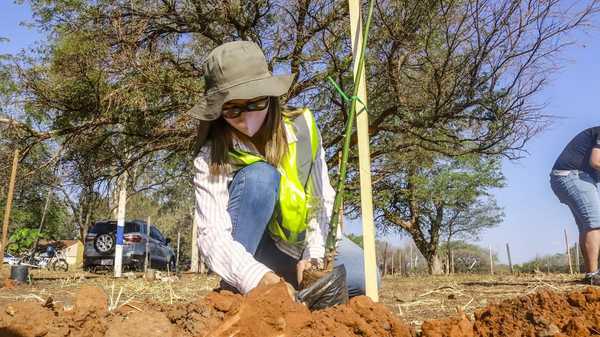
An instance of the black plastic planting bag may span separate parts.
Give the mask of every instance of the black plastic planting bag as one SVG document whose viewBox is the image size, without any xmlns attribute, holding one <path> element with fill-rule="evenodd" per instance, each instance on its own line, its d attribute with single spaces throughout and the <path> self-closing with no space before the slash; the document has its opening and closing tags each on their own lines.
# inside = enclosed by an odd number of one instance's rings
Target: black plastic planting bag
<svg viewBox="0 0 600 337">
<path fill-rule="evenodd" d="M 348 292 L 346 278 L 346 270 L 343 264 L 334 268 L 331 272 L 317 280 L 314 284 L 307 288 L 302 290 L 297 293 L 297 300 L 300 302 L 305 303 L 310 310 L 315 310 L 324 309 L 339 304 L 347 303 L 348 299 Z"/>
</svg>

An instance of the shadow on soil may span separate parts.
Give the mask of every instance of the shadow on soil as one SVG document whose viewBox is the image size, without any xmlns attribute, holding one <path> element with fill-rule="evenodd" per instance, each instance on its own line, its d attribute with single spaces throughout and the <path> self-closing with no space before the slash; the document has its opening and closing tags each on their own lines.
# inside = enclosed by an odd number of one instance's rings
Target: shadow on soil
<svg viewBox="0 0 600 337">
<path fill-rule="evenodd" d="M 10 329 L 4 328 L 0 328 L 0 336 L 5 337 L 24 337 L 24 336 Z"/>
</svg>

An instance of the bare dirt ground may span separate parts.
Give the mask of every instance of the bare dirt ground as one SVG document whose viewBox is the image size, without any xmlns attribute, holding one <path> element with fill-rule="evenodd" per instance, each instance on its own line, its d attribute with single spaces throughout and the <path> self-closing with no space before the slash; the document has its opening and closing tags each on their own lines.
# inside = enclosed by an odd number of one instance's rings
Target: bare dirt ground
<svg viewBox="0 0 600 337">
<path fill-rule="evenodd" d="M 484 307 L 489 304 L 498 303 L 504 300 L 535 293 L 541 290 L 550 290 L 560 292 L 585 289 L 586 285 L 580 284 L 581 275 L 554 274 L 492 275 L 462 274 L 464 275 L 439 276 L 393 277 L 389 276 L 384 278 L 380 295 L 380 301 L 390 308 L 394 313 L 413 325 L 419 327 L 426 320 L 446 318 L 457 313 L 457 309 L 462 310 L 467 316 L 472 318 L 475 310 Z"/>
<path fill-rule="evenodd" d="M 302 336 L 413 336 L 417 333 L 427 337 L 516 336 L 597 336 L 600 328 L 600 288 L 590 288 L 577 283 L 579 276 L 559 275 L 462 275 L 431 277 L 387 277 L 383 279 L 380 300 L 386 307 L 373 304 L 365 298 L 357 298 L 348 305 L 312 314 L 293 303 L 282 302 L 281 289 L 265 289 L 243 300 L 239 295 L 211 293 L 218 281 L 217 277 L 187 274 L 176 276 L 163 274 L 152 281 L 145 280 L 139 275 L 115 279 L 107 275 L 98 275 L 81 272 L 59 273 L 44 271 L 32 271 L 32 285 L 13 286 L 9 281 L 0 290 L 0 323 L 22 326 L 33 314 L 53 318 L 53 323 L 49 325 L 57 336 L 77 336 L 86 331 L 92 336 L 109 336 L 115 325 L 132 324 L 150 320 L 164 323 L 162 327 L 174 336 L 205 336 L 211 330 L 210 336 L 261 336 L 270 331 L 269 335 Z M 70 323 L 73 315 L 86 317 L 80 325 Z M 97 322 L 93 327 L 87 326 L 90 322 Z M 5 270 L 0 280 L 7 276 Z M 104 302 L 105 306 L 93 307 Z M 139 330 L 134 325 L 132 331 Z M 93 310 L 84 309 L 91 306 Z"/>
<path fill-rule="evenodd" d="M 31 284 L 20 285 L 16 287 L 0 288 L 0 308 L 4 304 L 21 300 L 40 301 L 52 297 L 54 302 L 59 303 L 71 300 L 79 288 L 85 285 L 100 287 L 105 291 L 115 306 L 149 300 L 162 303 L 168 303 L 187 302 L 206 295 L 214 289 L 218 283 L 218 277 L 184 273 L 177 276 L 171 274 L 159 273 L 154 281 L 145 280 L 142 273 L 131 274 L 125 273 L 123 278 L 113 278 L 111 273 L 97 274 L 80 271 L 62 273 L 45 270 L 31 270 L 30 275 L 32 280 Z M 5 280 L 9 274 L 6 269 L 0 272 L 0 280 Z"/>
</svg>

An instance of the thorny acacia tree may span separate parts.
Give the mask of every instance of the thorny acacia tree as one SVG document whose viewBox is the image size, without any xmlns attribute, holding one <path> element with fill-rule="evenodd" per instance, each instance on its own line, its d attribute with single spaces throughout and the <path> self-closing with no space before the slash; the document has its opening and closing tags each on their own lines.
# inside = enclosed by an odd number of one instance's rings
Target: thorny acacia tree
<svg viewBox="0 0 600 337">
<path fill-rule="evenodd" d="M 394 156 L 405 163 L 400 170 L 392 155 L 386 164 L 381 165 L 380 169 L 385 171 L 387 167 L 397 171 L 388 171 L 385 178 L 374 183 L 374 202 L 379 206 L 376 211 L 376 221 L 389 229 L 403 228 L 412 238 L 426 260 L 431 273 L 438 274 L 442 272 L 438 251 L 443 238 L 457 238 L 460 234 L 475 236 L 486 228 L 493 227 L 501 221 L 503 216 L 501 212 L 490 199 L 488 189 L 503 186 L 503 177 L 499 171 L 499 161 L 495 158 L 490 159 L 473 155 L 465 155 L 457 157 L 445 157 L 438 155 L 431 156 L 430 152 L 414 151 L 409 155 Z M 481 211 L 480 217 L 469 218 Z"/>
<path fill-rule="evenodd" d="M 542 106 L 535 104 L 534 96 L 543 88 L 558 52 L 568 43 L 567 33 L 587 24 L 588 18 L 598 12 L 598 2 L 577 3 L 553 1 L 378 1 L 379 10 L 370 52 L 370 128 L 377 221 L 385 228 L 394 228 L 408 232 L 428 261 L 430 273 L 440 272 L 437 254 L 440 235 L 452 231 L 447 213 L 475 207 L 480 198 L 465 198 L 459 203 L 445 203 L 444 207 L 438 207 L 436 200 L 444 200 L 453 190 L 437 190 L 435 194 L 423 198 L 423 191 L 431 191 L 431 183 L 437 179 L 437 169 L 454 160 L 462 161 L 461 156 L 475 154 L 481 162 L 498 160 L 497 155 L 512 159 L 519 158 L 527 141 L 540 132 L 550 119 L 543 114 Z M 499 182 L 481 180 L 481 185 L 472 187 L 482 196 Z M 494 225 L 501 214 L 493 207 L 488 209 L 487 219 Z M 346 198 L 354 208 L 358 206 L 358 199 Z M 328 143 L 334 145 L 339 139 L 334 134 Z M 466 168 L 458 166 L 459 172 Z"/>
<path fill-rule="evenodd" d="M 202 91 L 201 62 L 211 49 L 226 41 L 245 39 L 256 41 L 265 49 L 272 70 L 296 72 L 296 79 L 285 100 L 298 105 L 305 104 L 317 111 L 330 166 L 335 167 L 347 105 L 323 82 L 329 74 L 347 91 L 352 82 L 347 1 L 337 0 L 184 1 L 174 0 L 133 1 L 109 0 L 91 1 L 30 0 L 38 25 L 49 34 L 47 45 L 17 62 L 21 97 L 28 119 L 2 114 L 0 123 L 17 132 L 25 148 L 52 141 L 57 152 L 48 162 L 59 165 L 74 189 L 70 195 L 94 194 L 113 185 L 112 179 L 124 170 L 141 172 L 131 184 L 134 193 L 173 179 L 190 179 L 192 154 L 199 126 L 183 113 L 199 99 Z M 531 99 L 543 86 L 554 56 L 565 43 L 566 34 L 586 24 L 589 17 L 599 9 L 595 0 L 574 4 L 556 0 L 441 0 L 380 0 L 370 35 L 368 67 L 370 129 L 374 181 L 398 190 L 407 205 L 421 201 L 402 191 L 407 182 L 399 179 L 396 173 L 408 171 L 410 164 L 427 165 L 465 154 L 518 158 L 526 142 L 544 127 L 547 119 Z M 375 200 L 381 224 L 404 229 L 414 236 L 421 224 L 390 208 L 387 199 Z M 347 196 L 349 210 L 358 204 L 354 198 Z M 355 166 L 349 178 L 356 186 Z"/>
<path fill-rule="evenodd" d="M 25 156 L 20 158 L 16 179 L 16 186 L 13 198 L 13 207 L 9 229 L 11 232 L 17 228 L 23 227 L 38 228 L 43 216 L 44 224 L 41 235 L 46 238 L 58 238 L 73 234 L 62 225 L 68 218 L 66 206 L 61 200 L 50 198 L 44 215 L 44 210 L 50 189 L 47 187 L 57 181 L 56 173 L 52 167 L 41 166 L 51 155 L 52 149 L 44 145 L 30 149 Z M 0 210 L 4 210 L 6 204 L 10 173 L 12 168 L 14 149 L 18 146 L 20 139 L 18 133 L 8 125 L 0 123 Z M 0 55 L 0 118 L 14 111 L 13 98 L 16 94 L 17 87 L 13 76 L 7 63 L 11 61 L 9 55 Z M 4 42 L 0 37 L 0 43 Z M 35 171 L 35 175 L 30 173 Z"/>
<path fill-rule="evenodd" d="M 218 2 L 130 1 L 71 2 L 55 1 L 32 1 L 31 5 L 37 15 L 38 23 L 52 38 L 46 47 L 19 62 L 16 66 L 26 109 L 34 116 L 35 126 L 12 118 L 1 118 L 0 123 L 9 124 L 20 136 L 24 147 L 32 147 L 44 141 L 55 142 L 57 153 L 50 161 L 68 171 L 74 190 L 65 192 L 64 196 L 79 195 L 79 200 L 72 200 L 82 225 L 94 209 L 97 191 L 107 193 L 107 187 L 114 185 L 114 178 L 124 170 L 143 173 L 142 185 L 134 178 L 129 189 L 135 192 L 157 186 L 173 179 L 189 179 L 192 170 L 189 166 L 194 148 L 197 126 L 184 113 L 201 95 L 201 61 L 208 51 L 223 42 L 239 39 L 253 39 L 268 49 L 272 67 L 289 69 L 299 74 L 288 98 L 311 91 L 326 76 L 313 73 L 327 58 L 319 48 L 319 35 L 336 28 L 334 24 L 346 16 L 344 6 L 326 0 L 319 3 L 301 2 L 292 5 L 267 1 L 227 3 Z M 160 172 L 148 178 L 149 172 Z"/>
</svg>

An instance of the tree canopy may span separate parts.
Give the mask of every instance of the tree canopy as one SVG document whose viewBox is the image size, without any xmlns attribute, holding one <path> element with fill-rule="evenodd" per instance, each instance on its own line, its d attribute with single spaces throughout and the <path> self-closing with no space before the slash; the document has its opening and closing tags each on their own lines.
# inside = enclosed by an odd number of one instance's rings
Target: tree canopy
<svg viewBox="0 0 600 337">
<path fill-rule="evenodd" d="M 288 104 L 309 106 L 316 113 L 332 176 L 336 175 L 336 166 L 348 105 L 325 81 L 329 75 L 347 92 L 352 85 L 352 61 L 347 2 L 339 0 L 242 0 L 238 1 L 120 0 L 28 0 L 35 17 L 34 25 L 48 37 L 35 49 L 0 60 L 0 96 L 4 103 L 0 110 L 1 145 L 5 150 L 17 146 L 23 150 L 22 164 L 21 190 L 38 193 L 36 201 L 44 200 L 42 190 L 54 189 L 81 235 L 93 219 L 109 216 L 114 206 L 115 179 L 128 170 L 130 195 L 140 194 L 161 206 L 176 205 L 181 212 L 176 219 L 184 219 L 194 201 L 190 184 L 193 171 L 191 160 L 196 154 L 199 131 L 204 127 L 185 113 L 203 95 L 202 62 L 211 49 L 224 42 L 243 39 L 257 42 L 265 52 L 271 69 L 276 73 L 289 72 L 296 74 L 292 87 L 282 100 Z M 500 158 L 519 159 L 528 140 L 543 130 L 550 119 L 534 99 L 545 84 L 562 47 L 568 44 L 568 33 L 585 27 L 599 8 L 596 0 L 573 3 L 564 1 L 470 0 L 378 0 L 369 39 L 367 66 L 369 101 L 369 128 L 377 224 L 382 228 L 400 228 L 412 236 L 425 257 L 433 261 L 442 235 L 453 236 L 498 224 L 503 215 L 488 194 L 502 184 Z M 350 163 L 346 214 L 358 216 L 357 165 Z M 357 151 L 352 151 L 351 160 L 356 161 Z"/>
</svg>

